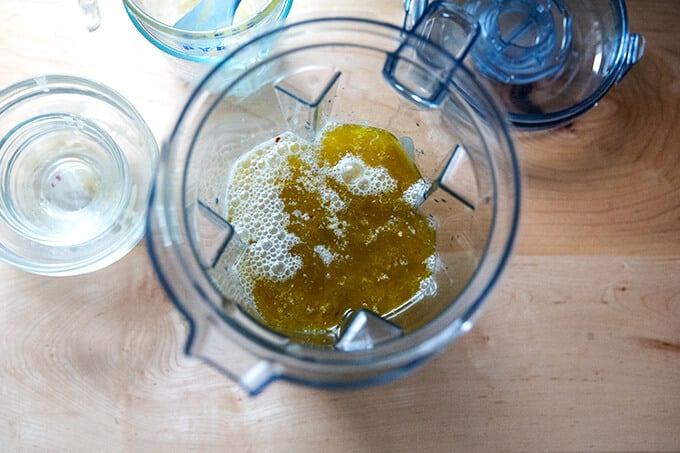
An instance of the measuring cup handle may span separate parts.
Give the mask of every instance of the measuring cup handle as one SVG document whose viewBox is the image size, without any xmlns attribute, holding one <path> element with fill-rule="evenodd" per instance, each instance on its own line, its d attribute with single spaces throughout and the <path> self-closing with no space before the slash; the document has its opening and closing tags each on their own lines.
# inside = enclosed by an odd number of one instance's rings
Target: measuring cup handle
<svg viewBox="0 0 680 453">
<path fill-rule="evenodd" d="M 92 32 L 98 29 L 100 25 L 101 21 L 100 11 L 99 7 L 98 0 L 78 0 L 78 4 L 84 17 L 86 26 L 88 31 Z"/>
</svg>

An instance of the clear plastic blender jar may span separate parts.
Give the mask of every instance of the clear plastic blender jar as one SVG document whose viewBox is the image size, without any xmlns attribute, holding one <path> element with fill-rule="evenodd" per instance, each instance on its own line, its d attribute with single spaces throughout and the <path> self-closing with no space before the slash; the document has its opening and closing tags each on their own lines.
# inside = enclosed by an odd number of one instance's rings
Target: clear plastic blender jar
<svg viewBox="0 0 680 453">
<path fill-rule="evenodd" d="M 476 77 L 454 57 L 430 41 L 400 28 L 369 20 L 340 18 L 312 20 L 276 29 L 239 48 L 209 74 L 192 95 L 162 153 L 151 198 L 147 235 L 152 262 L 168 294 L 186 319 L 190 330 L 185 352 L 209 362 L 253 394 L 277 378 L 323 387 L 348 387 L 382 382 L 409 370 L 468 330 L 508 259 L 517 228 L 520 186 L 518 166 L 503 112 Z M 376 314 L 370 307 L 348 310 L 334 331 L 325 333 L 323 342 L 314 341 L 318 332 L 286 332 L 267 325 L 252 304 L 237 271 L 239 262 L 254 241 L 232 225 L 223 200 L 229 199 L 228 182 L 242 156 L 264 143 L 270 143 L 287 134 L 301 143 L 314 143 L 330 124 L 352 124 L 386 130 L 398 140 L 425 182 L 413 196 L 413 211 L 429 220 L 436 230 L 436 257 L 428 283 L 417 296 L 392 312 Z M 264 45 L 269 50 L 264 58 L 260 52 Z"/>
</svg>

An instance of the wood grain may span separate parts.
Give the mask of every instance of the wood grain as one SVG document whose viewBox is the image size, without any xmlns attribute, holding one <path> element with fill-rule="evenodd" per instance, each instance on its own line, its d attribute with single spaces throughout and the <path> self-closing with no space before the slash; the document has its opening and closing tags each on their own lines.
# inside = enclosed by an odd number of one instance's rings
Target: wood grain
<svg viewBox="0 0 680 453">
<path fill-rule="evenodd" d="M 47 451 L 117 452 L 180 451 L 288 452 L 503 451 L 680 451 L 680 83 L 680 3 L 675 0 L 655 1 L 627 0 L 632 31 L 646 35 L 649 44 L 644 58 L 593 110 L 567 127 L 539 134 L 516 134 L 523 172 L 524 192 L 520 235 L 513 259 L 473 330 L 409 376 L 380 387 L 341 392 L 315 390 L 278 382 L 253 399 L 211 368 L 183 354 L 186 326 L 155 278 L 143 243 L 119 262 L 93 275 L 55 279 L 30 275 L 0 263 L 0 452 Z M 189 92 L 189 85 L 174 74 L 165 58 L 139 36 L 126 18 L 119 1 L 102 1 L 102 29 L 89 35 L 80 22 L 74 1 L 11 0 L 0 3 L 3 32 L 0 43 L 0 87 L 39 73 L 64 72 L 95 78 L 118 90 L 134 103 L 162 141 Z M 371 15 L 399 21 L 401 1 L 377 0 L 369 6 Z M 296 0 L 293 16 L 336 11 L 319 2 Z M 334 7 L 361 12 L 365 5 L 354 0 Z"/>
<path fill-rule="evenodd" d="M 533 254 L 560 253 L 596 254 L 677 255 L 680 251 L 680 235 L 677 230 L 680 219 L 680 139 L 680 84 L 679 48 L 674 54 L 665 53 L 655 47 L 652 38 L 642 64 L 634 68 L 620 85 L 614 87 L 597 107 L 572 124 L 557 130 L 539 134 L 523 134 L 518 137 L 518 146 L 522 161 L 526 186 L 524 230 L 520 248 L 524 252 Z"/>
</svg>

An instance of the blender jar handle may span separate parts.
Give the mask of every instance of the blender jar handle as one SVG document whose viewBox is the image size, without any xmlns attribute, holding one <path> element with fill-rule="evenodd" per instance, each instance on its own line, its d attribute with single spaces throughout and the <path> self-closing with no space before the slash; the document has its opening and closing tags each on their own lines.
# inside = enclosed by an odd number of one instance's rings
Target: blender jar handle
<svg viewBox="0 0 680 453">
<path fill-rule="evenodd" d="M 411 30 L 424 14 L 428 4 L 428 0 L 404 0 L 404 5 L 405 15 L 403 27 L 406 30 Z"/>
<path fill-rule="evenodd" d="M 456 5 L 448 2 L 438 1 L 433 2 L 420 14 L 419 10 L 427 4 L 427 0 L 405 0 L 406 16 L 405 26 L 413 20 L 415 24 L 397 50 L 389 55 L 383 69 L 383 75 L 392 86 L 403 95 L 414 102 L 434 108 L 441 102 L 445 84 L 450 80 L 476 40 L 479 33 L 478 21 L 468 13 Z"/>
<path fill-rule="evenodd" d="M 232 379 L 251 395 L 259 393 L 270 383 L 282 374 L 281 364 L 261 358 L 245 350 L 242 345 L 230 338 L 220 328 L 221 321 L 211 314 L 206 314 L 192 318 L 191 332 L 186 349 L 188 355 L 200 358 Z"/>
<path fill-rule="evenodd" d="M 439 46 L 458 61 L 462 61 L 476 41 L 480 31 L 478 19 L 457 5 L 449 2 L 441 1 L 435 1 L 428 6 L 413 27 L 412 32 L 421 37 Z M 417 2 L 422 0 L 413 0 Z"/>
</svg>

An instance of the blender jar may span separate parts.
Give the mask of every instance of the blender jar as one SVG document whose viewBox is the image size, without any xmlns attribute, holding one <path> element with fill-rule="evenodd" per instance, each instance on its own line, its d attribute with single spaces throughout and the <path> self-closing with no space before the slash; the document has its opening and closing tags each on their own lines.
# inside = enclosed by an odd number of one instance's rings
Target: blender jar
<svg viewBox="0 0 680 453">
<path fill-rule="evenodd" d="M 381 382 L 406 372 L 468 330 L 508 259 L 519 219 L 519 168 L 502 111 L 472 72 L 439 46 L 411 32 L 371 20 L 338 18 L 311 20 L 273 30 L 238 49 L 212 71 L 195 90 L 164 147 L 151 197 L 147 228 L 150 256 L 166 292 L 187 320 L 189 330 L 186 352 L 211 364 L 254 394 L 276 378 L 327 388 L 356 386 Z M 232 226 L 224 202 L 230 195 L 228 181 L 244 155 L 266 142 L 277 141 L 286 134 L 302 144 L 313 143 L 334 123 L 379 128 L 394 135 L 425 182 L 413 195 L 413 209 L 436 228 L 432 275 L 416 298 L 387 313 L 375 313 L 370 306 L 348 309 L 335 331 L 292 332 L 269 326 L 254 308 L 236 268 L 253 242 L 244 231 Z M 269 49 L 263 59 L 261 48 Z"/>
<path fill-rule="evenodd" d="M 455 54 L 459 49 L 459 40 L 441 40 L 440 17 L 456 15 L 464 23 L 471 43 L 465 56 L 467 64 L 478 72 L 489 90 L 495 93 L 515 126 L 525 129 L 543 129 L 558 126 L 574 119 L 596 105 L 612 86 L 620 82 L 633 65 L 641 59 L 644 52 L 645 40 L 643 36 L 629 33 L 625 2 L 621 0 L 466 0 L 434 1 L 428 5 L 428 0 L 405 0 L 405 27 L 439 42 Z"/>
</svg>

